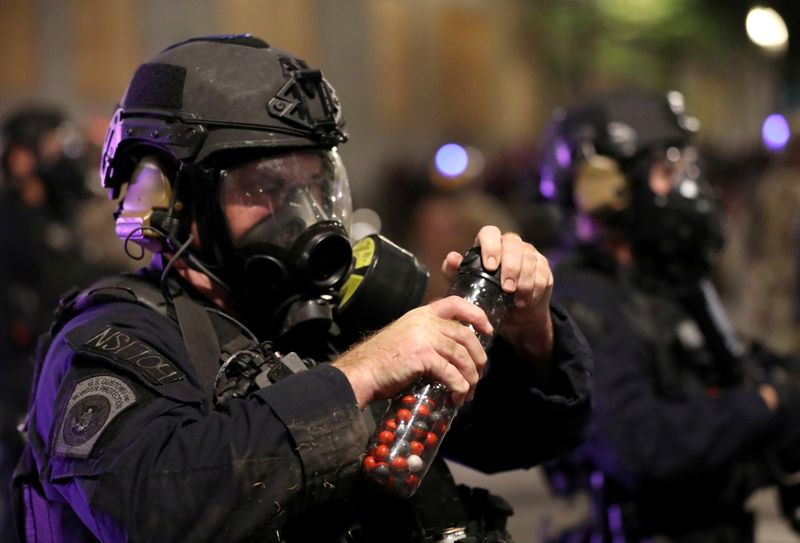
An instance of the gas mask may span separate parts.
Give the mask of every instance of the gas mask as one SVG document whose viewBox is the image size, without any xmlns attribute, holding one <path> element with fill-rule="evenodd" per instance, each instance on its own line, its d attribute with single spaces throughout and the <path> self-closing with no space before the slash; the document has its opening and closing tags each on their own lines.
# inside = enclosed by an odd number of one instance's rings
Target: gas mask
<svg viewBox="0 0 800 543">
<path fill-rule="evenodd" d="M 89 192 L 85 184 L 86 174 L 85 166 L 81 160 L 67 157 L 61 157 L 57 160 L 39 164 L 37 168 L 37 174 L 44 184 L 47 191 L 47 205 L 53 217 L 59 220 L 67 220 L 75 209 L 75 203 L 87 197 Z"/>
<path fill-rule="evenodd" d="M 696 281 L 709 273 L 714 259 L 724 242 L 717 194 L 702 176 L 697 161 L 697 151 L 691 147 L 671 147 L 658 152 L 636 166 L 634 170 L 633 213 L 631 228 L 631 241 L 637 264 L 646 275 L 677 285 Z"/>
<path fill-rule="evenodd" d="M 270 312 L 270 328 L 282 334 L 293 325 L 293 313 L 299 313 L 303 320 L 330 320 L 330 307 L 318 301 L 343 283 L 351 267 L 352 253 L 347 233 L 351 218 L 351 202 L 346 172 L 336 151 L 314 149 L 256 158 L 220 170 L 219 198 L 235 260 L 236 282 L 243 294 L 240 305 L 249 306 L 263 315 Z"/>
<path fill-rule="evenodd" d="M 43 183 L 47 192 L 47 209 L 56 220 L 69 220 L 76 210 L 76 203 L 91 195 L 86 185 L 87 169 L 87 153 L 86 142 L 80 131 L 68 121 L 62 121 L 59 125 L 45 132 L 40 136 L 35 150 L 37 165 L 36 173 Z"/>
<path fill-rule="evenodd" d="M 239 302 L 256 321 L 266 322 L 268 332 L 275 336 L 287 338 L 328 331 L 334 318 L 353 332 L 365 333 L 385 325 L 420 303 L 427 283 L 428 272 L 413 255 L 378 234 L 360 240 L 351 248 L 347 234 L 351 218 L 350 194 L 345 170 L 335 150 L 304 150 L 254 159 L 220 171 L 219 200 L 237 264 L 236 271 L 243 294 Z"/>
</svg>

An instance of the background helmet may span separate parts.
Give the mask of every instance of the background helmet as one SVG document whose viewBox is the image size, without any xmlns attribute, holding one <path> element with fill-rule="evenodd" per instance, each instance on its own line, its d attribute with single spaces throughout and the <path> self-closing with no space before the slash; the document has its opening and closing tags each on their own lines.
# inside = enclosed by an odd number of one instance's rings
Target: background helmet
<svg viewBox="0 0 800 543">
<path fill-rule="evenodd" d="M 555 193 L 556 202 L 572 217 L 587 216 L 619 233 L 631 244 L 638 267 L 646 273 L 674 282 L 692 280 L 708 272 L 712 259 L 722 244 L 717 194 L 702 177 L 691 139 L 699 126 L 698 120 L 685 114 L 683 96 L 676 91 L 664 95 L 651 95 L 635 92 L 624 92 L 595 97 L 567 110 L 556 110 L 544 136 L 539 170 L 541 187 Z M 669 189 L 656 193 L 650 185 L 651 169 L 660 167 L 669 179 Z"/>
<path fill-rule="evenodd" d="M 78 129 L 59 108 L 45 105 L 32 105 L 17 110 L 4 120 L 0 137 L 2 144 L 2 176 L 0 176 L 0 190 L 13 191 L 17 189 L 9 163 L 9 155 L 13 147 L 25 149 L 34 158 L 36 166 L 35 174 L 42 182 L 46 192 L 45 210 L 52 219 L 67 220 L 74 214 L 76 202 L 90 195 L 86 182 L 87 163 L 86 143 L 82 133 Z"/>
</svg>

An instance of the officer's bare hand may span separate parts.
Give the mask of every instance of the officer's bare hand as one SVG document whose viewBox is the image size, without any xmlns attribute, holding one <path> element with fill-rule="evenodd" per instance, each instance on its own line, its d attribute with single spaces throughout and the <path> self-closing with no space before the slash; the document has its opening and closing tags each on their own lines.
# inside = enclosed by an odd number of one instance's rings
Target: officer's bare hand
<svg viewBox="0 0 800 543">
<path fill-rule="evenodd" d="M 501 267 L 501 286 L 506 292 L 514 293 L 515 306 L 506 317 L 499 331 L 501 335 L 525 351 L 537 357 L 550 357 L 553 341 L 553 330 L 549 307 L 553 285 L 553 276 L 547 259 L 532 245 L 523 241 L 516 233 L 502 233 L 496 226 L 484 226 L 475 238 L 475 244 L 480 246 L 484 266 L 491 271 Z M 454 277 L 463 256 L 455 251 L 447 255 L 442 267 L 444 273 L 450 278 Z"/>
<path fill-rule="evenodd" d="M 468 323 L 485 335 L 493 331 L 484 311 L 459 297 L 451 296 L 412 310 L 370 338 L 354 346 L 332 364 L 343 372 L 352 385 L 359 406 L 363 408 L 373 401 L 391 398 L 421 376 L 428 376 L 444 384 L 452 392 L 454 403 L 460 404 L 472 395 L 486 363 L 487 357 L 475 334 L 462 323 Z"/>
</svg>

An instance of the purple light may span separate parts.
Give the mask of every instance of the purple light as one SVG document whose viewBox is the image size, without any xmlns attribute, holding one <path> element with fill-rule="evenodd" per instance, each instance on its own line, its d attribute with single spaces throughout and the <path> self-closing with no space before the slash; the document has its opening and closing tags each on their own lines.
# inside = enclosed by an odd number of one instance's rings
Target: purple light
<svg viewBox="0 0 800 543">
<path fill-rule="evenodd" d="M 599 490 L 603 488 L 604 484 L 604 476 L 602 472 L 598 470 L 593 471 L 590 477 L 590 481 L 591 487 L 595 490 Z"/>
<path fill-rule="evenodd" d="M 571 163 L 571 157 L 569 147 L 567 143 L 560 139 L 556 142 L 555 151 L 556 159 L 559 165 L 563 168 L 568 168 Z"/>
<path fill-rule="evenodd" d="M 440 147 L 435 156 L 435 164 L 438 171 L 443 175 L 449 177 L 455 177 L 461 175 L 466 171 L 469 161 L 467 151 L 460 145 L 453 143 L 449 143 Z"/>
<path fill-rule="evenodd" d="M 592 241 L 597 235 L 597 227 L 594 221 L 586 215 L 581 214 L 576 217 L 576 225 L 575 223 L 576 234 L 579 239 L 585 241 Z"/>
<path fill-rule="evenodd" d="M 771 150 L 778 151 L 785 147 L 790 137 L 790 127 L 785 117 L 780 114 L 771 114 L 765 120 L 762 126 L 762 136 L 765 146 Z"/>
<path fill-rule="evenodd" d="M 607 511 L 608 524 L 611 532 L 614 543 L 619 542 L 617 541 L 624 542 L 622 516 L 620 505 L 613 504 L 608 506 Z"/>
<path fill-rule="evenodd" d="M 556 189 L 552 169 L 548 167 L 543 167 L 541 173 L 541 177 L 539 185 L 539 190 L 542 196 L 550 200 L 554 198 L 556 193 Z"/>
</svg>

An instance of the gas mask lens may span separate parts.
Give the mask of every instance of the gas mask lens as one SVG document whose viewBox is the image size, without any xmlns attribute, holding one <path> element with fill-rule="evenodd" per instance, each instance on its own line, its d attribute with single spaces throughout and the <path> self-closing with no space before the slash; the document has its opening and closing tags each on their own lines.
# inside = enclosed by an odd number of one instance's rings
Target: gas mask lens
<svg viewBox="0 0 800 543">
<path fill-rule="evenodd" d="M 336 150 L 312 150 L 293 152 L 281 155 L 258 158 L 221 171 L 221 203 L 234 245 L 240 247 L 252 241 L 265 241 L 286 249 L 309 227 L 319 222 L 330 221 L 338 222 L 345 230 L 349 230 L 352 211 L 347 175 Z"/>
<path fill-rule="evenodd" d="M 692 146 L 681 149 L 674 147 L 669 147 L 651 164 L 649 181 L 650 189 L 658 196 L 665 196 L 671 192 L 676 191 L 684 198 L 693 199 L 697 198 L 701 192 L 700 170 L 697 164 L 697 152 Z"/>
</svg>

